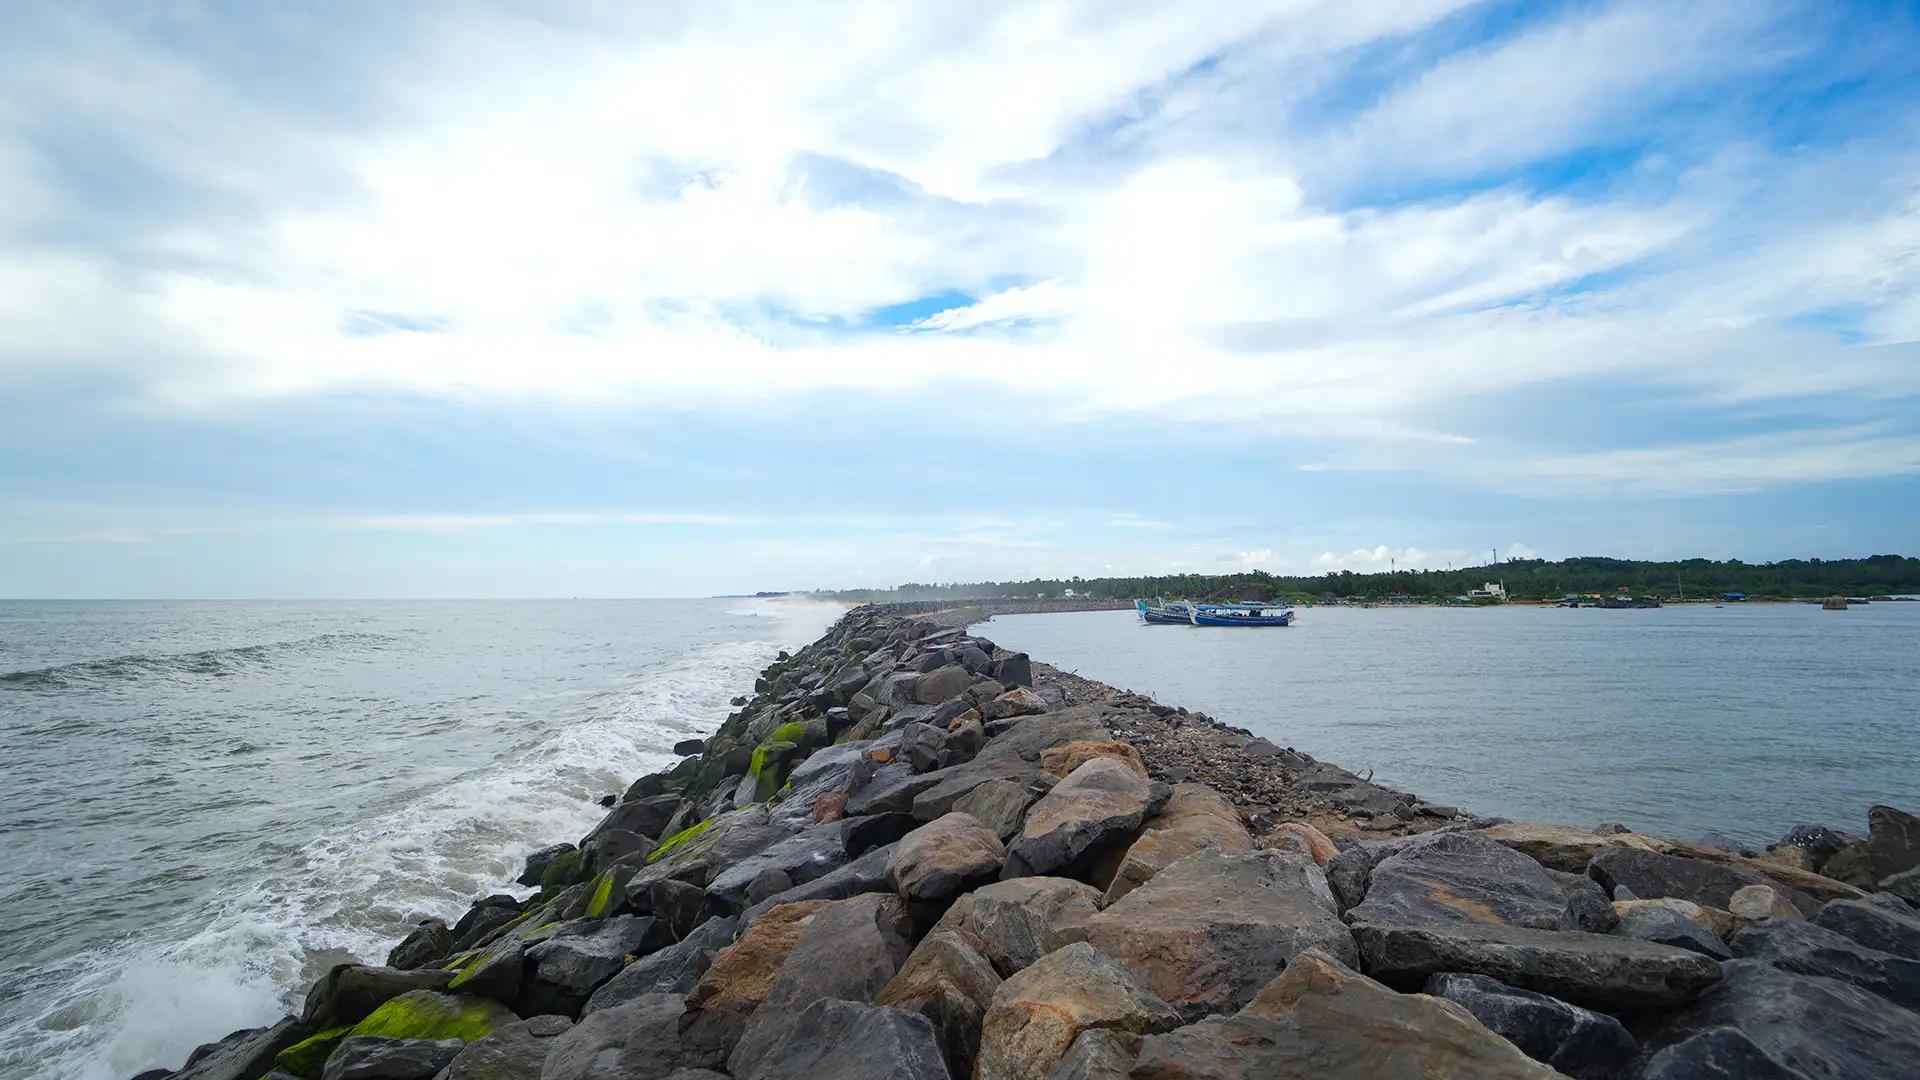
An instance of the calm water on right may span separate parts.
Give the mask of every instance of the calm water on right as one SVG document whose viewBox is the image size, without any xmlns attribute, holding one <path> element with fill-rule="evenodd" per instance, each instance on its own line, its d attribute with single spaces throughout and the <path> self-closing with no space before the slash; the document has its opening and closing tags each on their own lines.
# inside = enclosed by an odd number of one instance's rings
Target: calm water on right
<svg viewBox="0 0 1920 1080">
<path fill-rule="evenodd" d="M 1192 708 L 1398 788 L 1479 813 L 1589 826 L 1605 820 L 1682 838 L 1713 832 L 1759 844 L 1806 820 L 1863 833 L 1866 809 L 1877 801 L 1920 811 L 1920 602 L 1880 603 L 1836 613 L 1801 604 L 1689 605 L 1650 610 L 1505 608 L 1310 608 L 1286 629 L 1212 629 L 1141 625 L 1131 611 L 1004 616 L 978 628 L 993 640 L 1069 670 Z"/>
</svg>

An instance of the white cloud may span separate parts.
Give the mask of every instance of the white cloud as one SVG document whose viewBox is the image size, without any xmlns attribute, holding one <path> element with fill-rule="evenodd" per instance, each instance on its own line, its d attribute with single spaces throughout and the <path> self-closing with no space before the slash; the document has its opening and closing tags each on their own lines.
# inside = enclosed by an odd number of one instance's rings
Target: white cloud
<svg viewBox="0 0 1920 1080">
<path fill-rule="evenodd" d="M 1175 528 L 1170 522 L 1147 518 L 1128 512 L 1115 515 L 1106 520 L 1105 524 L 1110 527 L 1145 530 L 1163 531 Z"/>
</svg>

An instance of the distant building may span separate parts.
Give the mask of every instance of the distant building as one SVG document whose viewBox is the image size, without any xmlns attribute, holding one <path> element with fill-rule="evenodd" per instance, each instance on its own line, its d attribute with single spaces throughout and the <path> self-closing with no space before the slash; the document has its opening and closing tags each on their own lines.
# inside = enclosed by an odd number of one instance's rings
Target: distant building
<svg viewBox="0 0 1920 1080">
<path fill-rule="evenodd" d="M 1468 600 L 1487 600 L 1504 601 L 1507 597 L 1502 583 L 1488 582 L 1478 589 L 1470 590 L 1467 594 Z"/>
</svg>

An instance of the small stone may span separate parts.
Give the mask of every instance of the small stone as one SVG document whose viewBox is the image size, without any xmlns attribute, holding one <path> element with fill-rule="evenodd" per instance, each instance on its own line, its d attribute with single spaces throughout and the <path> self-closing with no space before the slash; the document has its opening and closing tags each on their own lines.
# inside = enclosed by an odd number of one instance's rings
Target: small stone
<svg viewBox="0 0 1920 1080">
<path fill-rule="evenodd" d="M 847 797 L 843 792 L 822 792 L 814 801 L 810 819 L 814 824 L 842 820 L 845 816 Z"/>
</svg>

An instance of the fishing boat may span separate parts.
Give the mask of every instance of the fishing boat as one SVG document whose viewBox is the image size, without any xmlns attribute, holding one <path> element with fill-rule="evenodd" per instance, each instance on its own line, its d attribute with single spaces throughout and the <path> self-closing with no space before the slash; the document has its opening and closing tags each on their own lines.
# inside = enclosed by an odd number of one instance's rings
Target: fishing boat
<svg viewBox="0 0 1920 1080">
<path fill-rule="evenodd" d="M 1152 602 L 1137 598 L 1135 602 L 1136 609 L 1142 621 L 1149 625 L 1191 625 L 1190 616 L 1193 605 L 1183 600 L 1169 603 L 1156 599 Z"/>
<path fill-rule="evenodd" d="M 1247 602 L 1237 602 L 1220 605 L 1195 605 L 1189 613 L 1189 621 L 1195 626 L 1234 627 L 1289 626 L 1294 617 L 1292 609 L 1282 605 Z"/>
</svg>

